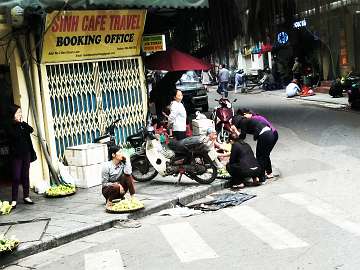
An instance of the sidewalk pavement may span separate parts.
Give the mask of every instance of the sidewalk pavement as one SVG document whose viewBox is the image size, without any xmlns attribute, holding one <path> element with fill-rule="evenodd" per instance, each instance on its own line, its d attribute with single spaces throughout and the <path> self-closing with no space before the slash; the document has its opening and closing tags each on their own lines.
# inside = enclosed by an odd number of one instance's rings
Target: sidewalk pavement
<svg viewBox="0 0 360 270">
<path fill-rule="evenodd" d="M 154 180 L 144 183 L 136 182 L 136 197 L 145 204 L 145 209 L 135 212 L 127 214 L 110 214 L 105 211 L 105 200 L 101 193 L 101 186 L 97 186 L 89 189 L 78 189 L 75 195 L 61 198 L 46 198 L 35 193 L 31 195 L 35 203 L 34 205 L 26 205 L 19 202 L 16 208 L 7 216 L 0 216 L 0 234 L 5 233 L 6 237 L 16 236 L 21 242 L 17 250 L 7 255 L 0 256 L 0 267 L 18 259 L 49 249 L 53 248 L 74 240 L 112 227 L 119 221 L 125 221 L 131 219 L 135 219 L 161 211 L 161 210 L 173 207 L 178 204 L 185 205 L 226 187 L 229 185 L 229 180 L 215 180 L 211 185 L 201 185 L 185 176 L 178 185 L 176 177 L 163 177 L 157 176 Z M 0 190 L 0 198 L 4 200 L 9 199 L 11 195 L 11 187 Z"/>
<path fill-rule="evenodd" d="M 349 107 L 348 101 L 348 97 L 346 96 L 338 98 L 334 98 L 329 95 L 330 94 L 324 93 L 314 93 L 316 94 L 312 96 L 302 97 L 298 96 L 291 98 L 287 98 L 285 94 L 285 89 L 280 89 L 282 90 L 266 91 L 261 92 L 267 94 L 272 95 L 281 96 L 288 100 L 295 100 L 301 102 L 313 103 L 327 107 L 334 108 L 345 108 Z"/>
</svg>

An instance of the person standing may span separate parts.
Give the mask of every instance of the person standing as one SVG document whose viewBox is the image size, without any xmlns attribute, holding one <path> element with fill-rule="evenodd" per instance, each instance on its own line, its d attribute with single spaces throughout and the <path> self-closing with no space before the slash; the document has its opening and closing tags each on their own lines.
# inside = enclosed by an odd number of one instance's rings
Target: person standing
<svg viewBox="0 0 360 270">
<path fill-rule="evenodd" d="M 302 66 L 300 62 L 298 57 L 295 57 L 295 62 L 292 68 L 293 75 L 293 79 L 295 79 L 299 81 L 301 80 L 301 76 Z"/>
<path fill-rule="evenodd" d="M 169 116 L 167 116 L 169 121 L 169 125 L 172 126 L 173 131 L 173 135 L 177 140 L 181 140 L 185 138 L 186 138 L 186 124 L 187 114 L 184 106 L 182 103 L 183 95 L 181 91 L 180 90 L 176 90 L 176 95 L 172 98 L 174 99 L 171 103 L 170 108 L 170 112 Z"/>
<path fill-rule="evenodd" d="M 256 151 L 256 158 L 260 165 L 261 169 L 260 182 L 265 182 L 266 178 L 265 173 L 265 169 L 269 167 L 270 153 L 273 147 L 274 137 L 273 133 L 270 128 L 270 127 L 265 124 L 254 119 L 248 119 L 244 117 L 239 115 L 235 115 L 232 120 L 233 125 L 231 126 L 231 130 L 239 135 L 239 138 L 243 140 L 246 138 L 246 134 L 252 134 L 256 142 L 257 140 Z M 238 131 L 240 128 L 241 132 Z"/>
<path fill-rule="evenodd" d="M 202 70 L 201 75 L 201 81 L 208 93 L 209 89 L 208 88 L 209 86 L 210 84 L 211 86 L 212 77 L 210 73 L 208 72 L 210 71 Z"/>
<path fill-rule="evenodd" d="M 110 161 L 104 163 L 101 174 L 102 178 L 102 193 L 106 200 L 106 207 L 112 206 L 112 201 L 115 199 L 120 199 L 124 197 L 128 190 L 132 197 L 135 193 L 135 189 L 134 180 L 132 176 L 132 168 L 130 160 L 123 155 L 119 146 L 114 145 L 109 148 L 108 154 Z"/>
<path fill-rule="evenodd" d="M 30 186 L 29 177 L 30 163 L 36 160 L 36 156 L 31 139 L 30 134 L 34 131 L 32 127 L 25 122 L 22 121 L 22 112 L 20 107 L 16 105 L 12 105 L 10 109 L 11 120 L 8 128 L 9 148 L 11 161 L 12 183 L 12 202 L 11 204 L 13 208 L 16 208 L 17 203 L 18 199 L 18 189 L 20 184 L 22 184 L 23 190 L 23 200 L 25 204 L 34 204 L 34 203 L 29 196 L 29 184 Z"/>
<path fill-rule="evenodd" d="M 269 126 L 273 134 L 274 138 L 270 152 L 272 151 L 275 145 L 278 140 L 278 132 L 271 122 L 267 120 L 264 116 L 257 114 L 246 108 L 242 109 L 239 109 L 237 113 L 237 114 L 242 115 L 246 118 L 249 119 L 253 119 L 263 123 L 268 126 Z M 270 179 L 274 177 L 272 171 L 272 166 L 271 161 L 269 156 L 266 164 L 267 164 L 265 168 L 266 178 Z"/>
<path fill-rule="evenodd" d="M 228 69 L 227 70 L 224 64 L 221 64 L 219 67 L 218 79 L 219 83 L 218 91 L 217 92 L 222 95 L 224 94 L 225 97 L 228 97 L 228 84 L 230 76 L 230 73 Z"/>
<path fill-rule="evenodd" d="M 226 165 L 227 170 L 232 177 L 231 183 L 233 188 L 240 188 L 247 184 L 251 184 L 249 182 L 245 182 L 245 179 L 251 177 L 253 180 L 252 185 L 260 185 L 259 178 L 261 175 L 261 171 L 260 166 L 254 155 L 254 154 L 249 144 L 245 143 L 243 140 L 239 139 L 239 136 L 235 133 L 231 133 L 229 136 L 229 141 L 231 145 L 231 151 L 229 163 Z"/>
</svg>

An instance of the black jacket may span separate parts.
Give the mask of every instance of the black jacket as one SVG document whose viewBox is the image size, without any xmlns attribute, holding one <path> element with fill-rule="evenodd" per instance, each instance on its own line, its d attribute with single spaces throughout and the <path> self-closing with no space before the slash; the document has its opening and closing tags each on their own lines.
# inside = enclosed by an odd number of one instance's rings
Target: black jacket
<svg viewBox="0 0 360 270">
<path fill-rule="evenodd" d="M 236 116 L 235 121 L 233 119 L 233 122 L 236 127 L 237 128 L 241 130 L 241 134 L 239 136 L 240 139 L 244 139 L 246 138 L 246 134 L 251 134 L 254 136 L 254 140 L 257 140 L 262 129 L 267 126 L 267 125 L 254 119 L 240 118 Z"/>
<path fill-rule="evenodd" d="M 36 156 L 31 139 L 30 134 L 34 131 L 32 127 L 25 122 L 13 122 L 10 126 L 8 130 L 8 136 L 10 155 L 13 158 L 20 158 L 30 153 L 30 160 L 32 161 L 36 160 Z"/>
<path fill-rule="evenodd" d="M 248 144 L 244 142 L 236 142 L 232 145 L 230 158 L 229 162 L 229 166 L 230 165 L 236 166 L 243 169 L 247 169 L 255 167 L 259 167 L 259 165 L 249 144 Z"/>
</svg>

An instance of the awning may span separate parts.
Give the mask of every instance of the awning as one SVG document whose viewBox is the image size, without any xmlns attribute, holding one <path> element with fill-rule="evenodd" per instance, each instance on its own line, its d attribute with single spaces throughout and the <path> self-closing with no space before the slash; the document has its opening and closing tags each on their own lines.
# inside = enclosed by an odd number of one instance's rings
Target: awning
<svg viewBox="0 0 360 270">
<path fill-rule="evenodd" d="M 181 9 L 186 8 L 208 8 L 209 6 L 208 0 L 122 0 L 115 1 L 117 0 L 69 0 L 68 3 L 72 8 L 87 8 L 93 6 L 99 6 L 113 8 L 177 8 Z M 58 8 L 64 6 L 64 0 L 2 0 L 0 3 L 0 7 L 12 7 L 18 5 L 24 8 L 30 6 L 41 6 L 44 8 Z"/>
<path fill-rule="evenodd" d="M 145 66 L 147 69 L 154 70 L 178 71 L 195 70 L 209 70 L 212 66 L 210 64 L 198 58 L 192 56 L 186 53 L 181 52 L 173 48 L 170 48 L 166 51 L 157 52 L 149 56 L 145 57 Z"/>
</svg>

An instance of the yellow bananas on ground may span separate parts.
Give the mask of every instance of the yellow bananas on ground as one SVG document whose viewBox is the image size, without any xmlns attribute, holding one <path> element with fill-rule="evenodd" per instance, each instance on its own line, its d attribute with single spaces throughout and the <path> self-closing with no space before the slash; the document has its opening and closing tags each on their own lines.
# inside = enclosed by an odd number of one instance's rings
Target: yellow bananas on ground
<svg viewBox="0 0 360 270">
<path fill-rule="evenodd" d="M 0 200 L 0 212 L 2 215 L 6 215 L 10 214 L 11 210 L 12 210 L 12 206 L 11 205 L 8 201 L 4 201 L 2 203 Z"/>
<path fill-rule="evenodd" d="M 54 197 L 67 195 L 75 193 L 76 191 L 75 185 L 60 185 L 56 186 L 53 186 L 46 191 L 46 195 L 49 196 Z"/>
<path fill-rule="evenodd" d="M 19 244 L 19 240 L 15 239 L 7 239 L 2 233 L 0 236 L 0 253 L 8 251 L 11 251 L 15 249 Z"/>
<path fill-rule="evenodd" d="M 230 177 L 230 175 L 226 169 L 227 168 L 220 168 L 222 169 L 218 169 L 217 173 L 218 175 L 218 177 Z"/>
<path fill-rule="evenodd" d="M 107 209 L 115 212 L 121 212 L 125 211 L 134 210 L 140 209 L 144 207 L 144 204 L 136 198 L 134 197 L 130 198 L 131 199 L 126 198 L 124 199 L 119 202 L 115 203 L 110 207 Z"/>
</svg>

